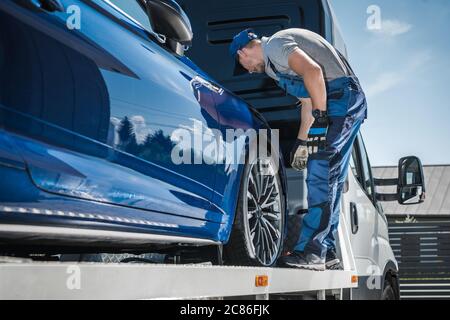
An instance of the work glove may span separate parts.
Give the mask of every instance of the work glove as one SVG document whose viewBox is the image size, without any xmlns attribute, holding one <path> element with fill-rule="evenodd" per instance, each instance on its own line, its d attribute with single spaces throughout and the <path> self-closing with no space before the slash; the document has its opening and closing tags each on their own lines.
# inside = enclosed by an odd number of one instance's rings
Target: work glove
<svg viewBox="0 0 450 320">
<path fill-rule="evenodd" d="M 298 171 L 302 171 L 306 169 L 309 155 L 307 141 L 301 140 L 302 139 L 297 139 L 290 153 L 290 161 L 292 168 Z"/>
<path fill-rule="evenodd" d="M 317 110 L 312 112 L 315 119 L 315 121 L 312 126 L 309 132 L 307 145 L 308 147 L 309 155 L 315 154 L 322 150 L 325 150 L 327 146 L 326 139 L 328 128 L 330 123 L 329 118 L 326 112 L 321 112 Z"/>
</svg>

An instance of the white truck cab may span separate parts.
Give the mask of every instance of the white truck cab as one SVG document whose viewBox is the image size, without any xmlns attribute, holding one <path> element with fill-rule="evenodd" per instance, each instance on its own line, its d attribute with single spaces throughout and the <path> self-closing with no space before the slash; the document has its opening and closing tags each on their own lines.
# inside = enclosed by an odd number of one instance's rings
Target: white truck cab
<svg viewBox="0 0 450 320">
<path fill-rule="evenodd" d="M 352 290 L 352 299 L 386 299 L 399 298 L 398 265 L 394 256 L 389 240 L 387 219 L 383 212 L 382 206 L 377 198 L 369 158 L 360 133 L 354 145 L 348 179 L 348 186 L 343 194 L 342 213 L 348 218 L 350 239 L 352 246 L 356 267 L 359 278 L 358 288 Z"/>
<path fill-rule="evenodd" d="M 178 0 L 190 18 L 195 36 L 193 46 L 187 53 L 202 69 L 258 110 L 273 129 L 278 129 L 280 133 L 280 143 L 285 159 L 294 141 L 300 122 L 296 99 L 285 94 L 271 79 L 264 75 L 232 76 L 233 62 L 228 55 L 228 46 L 233 36 L 245 28 L 252 28 L 259 36 L 269 36 L 282 29 L 299 27 L 309 29 L 321 35 L 347 58 L 347 49 L 332 8 L 327 0 L 301 0 L 289 1 L 261 0 L 239 0 L 198 2 L 194 0 Z M 347 224 L 346 228 L 353 253 L 356 270 L 359 277 L 357 289 L 352 289 L 352 299 L 399 299 L 398 266 L 389 242 L 387 220 L 381 205 L 382 201 L 405 201 L 398 198 L 402 197 L 402 182 L 408 174 L 417 178 L 415 194 L 408 194 L 419 203 L 424 192 L 422 167 L 419 159 L 412 157 L 400 159 L 399 179 L 385 181 L 373 178 L 369 158 L 360 133 L 354 146 L 348 178 L 342 199 L 341 221 Z M 288 184 L 288 206 L 290 217 L 288 224 L 288 234 L 285 244 L 285 251 L 291 251 L 298 237 L 302 217 L 307 211 L 305 174 L 294 171 L 286 161 Z M 394 195 L 381 195 L 376 193 L 376 185 L 398 185 L 398 192 Z M 411 171 L 413 167 L 415 172 L 407 172 L 406 163 Z M 409 204 L 415 203 L 410 199 Z"/>
</svg>

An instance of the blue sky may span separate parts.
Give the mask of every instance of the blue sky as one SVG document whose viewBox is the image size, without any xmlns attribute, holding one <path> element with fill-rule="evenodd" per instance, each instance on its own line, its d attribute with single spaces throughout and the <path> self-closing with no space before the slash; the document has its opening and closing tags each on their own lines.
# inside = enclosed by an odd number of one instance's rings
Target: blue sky
<svg viewBox="0 0 450 320">
<path fill-rule="evenodd" d="M 450 0 L 330 0 L 339 22 L 348 50 L 351 65 L 359 77 L 368 97 L 369 109 L 369 117 L 362 130 L 372 165 L 396 165 L 401 156 L 418 155 L 424 164 L 450 164 L 450 60 L 448 56 L 450 52 Z M 377 5 L 381 11 L 381 29 L 369 30 L 366 23 L 371 15 L 366 12 L 370 5 Z"/>
</svg>

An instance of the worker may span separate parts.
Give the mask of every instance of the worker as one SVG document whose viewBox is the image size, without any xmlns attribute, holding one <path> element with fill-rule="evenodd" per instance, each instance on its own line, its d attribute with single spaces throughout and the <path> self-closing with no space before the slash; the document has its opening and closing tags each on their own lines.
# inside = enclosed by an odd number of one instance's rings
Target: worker
<svg viewBox="0 0 450 320">
<path fill-rule="evenodd" d="M 347 175 L 352 146 L 362 124 L 367 117 L 367 106 L 364 93 L 357 78 L 345 58 L 329 43 L 321 36 L 307 29 L 293 28 L 280 31 L 271 36 L 261 38 L 251 29 L 244 30 L 235 36 L 230 46 L 230 53 L 235 61 L 234 75 L 246 73 L 265 73 L 276 81 L 279 86 L 289 94 L 299 99 L 301 121 L 300 128 L 290 155 L 290 162 L 293 169 L 300 171 L 307 169 L 308 211 L 303 220 L 298 241 L 293 252 L 279 259 L 279 266 L 322 271 L 326 269 L 341 269 L 342 265 L 336 254 L 336 234 L 339 221 L 341 195 Z"/>
</svg>

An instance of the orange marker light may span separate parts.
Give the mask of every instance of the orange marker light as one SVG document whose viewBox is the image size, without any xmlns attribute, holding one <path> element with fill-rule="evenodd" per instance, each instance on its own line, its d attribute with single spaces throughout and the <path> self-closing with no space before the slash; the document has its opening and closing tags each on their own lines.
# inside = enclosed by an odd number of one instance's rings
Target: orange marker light
<svg viewBox="0 0 450 320">
<path fill-rule="evenodd" d="M 267 287 L 268 285 L 268 276 L 266 275 L 260 275 L 255 277 L 255 286 L 258 287 Z"/>
<path fill-rule="evenodd" d="M 358 276 L 354 275 L 353 275 L 351 279 L 351 282 L 354 283 L 358 283 Z"/>
</svg>

